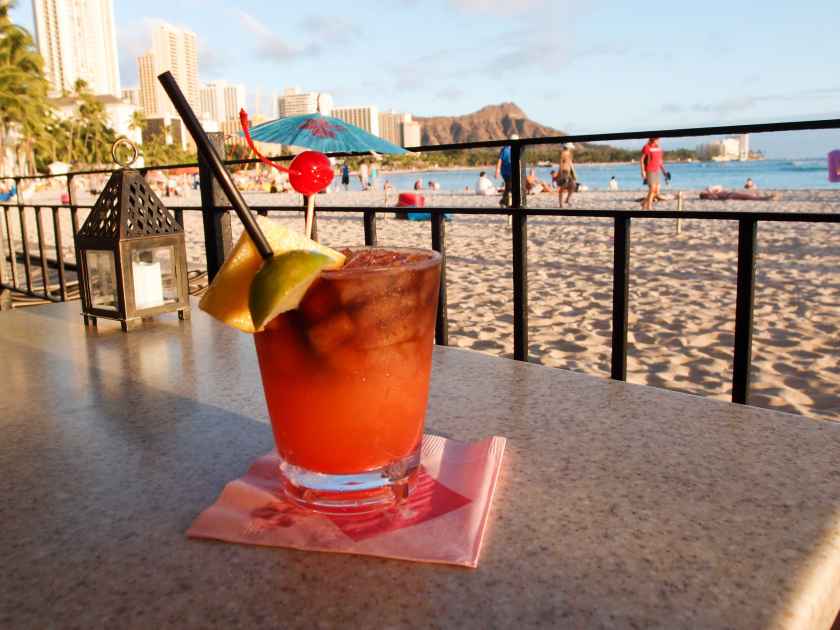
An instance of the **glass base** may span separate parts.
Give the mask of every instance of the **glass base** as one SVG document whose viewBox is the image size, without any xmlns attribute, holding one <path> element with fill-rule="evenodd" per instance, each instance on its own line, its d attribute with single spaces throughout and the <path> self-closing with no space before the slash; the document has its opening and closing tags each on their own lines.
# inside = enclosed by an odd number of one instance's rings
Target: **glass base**
<svg viewBox="0 0 840 630">
<path fill-rule="evenodd" d="M 320 513 L 340 515 L 368 513 L 386 509 L 408 498 L 416 479 L 420 461 L 420 445 L 414 451 L 402 459 L 393 461 L 384 467 L 355 474 L 334 475 L 315 472 L 293 465 L 281 459 L 279 468 L 283 492 L 287 500 L 294 504 Z"/>
</svg>

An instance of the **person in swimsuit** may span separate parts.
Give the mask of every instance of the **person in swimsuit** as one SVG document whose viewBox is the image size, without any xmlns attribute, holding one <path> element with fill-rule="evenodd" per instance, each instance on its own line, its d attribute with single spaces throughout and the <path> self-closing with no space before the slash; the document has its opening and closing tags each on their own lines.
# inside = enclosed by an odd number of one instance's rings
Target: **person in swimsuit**
<svg viewBox="0 0 840 630">
<path fill-rule="evenodd" d="M 643 148 L 640 163 L 642 179 L 648 185 L 648 192 L 640 207 L 644 210 L 652 210 L 654 202 L 659 194 L 660 185 L 659 178 L 660 172 L 664 172 L 664 153 L 660 145 L 658 137 L 652 137 Z"/>
<path fill-rule="evenodd" d="M 576 175 L 573 162 L 572 150 L 574 149 L 573 143 L 566 143 L 560 155 L 560 160 L 558 172 L 556 176 L 558 195 L 559 207 L 563 209 L 563 193 L 566 192 L 566 198 L 565 203 L 568 205 L 573 192 L 576 190 Z"/>
</svg>

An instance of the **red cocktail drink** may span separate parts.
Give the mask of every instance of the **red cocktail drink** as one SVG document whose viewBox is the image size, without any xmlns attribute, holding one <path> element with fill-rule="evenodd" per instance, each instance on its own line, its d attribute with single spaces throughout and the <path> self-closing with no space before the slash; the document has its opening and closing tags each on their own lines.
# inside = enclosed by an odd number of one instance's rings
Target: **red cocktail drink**
<svg viewBox="0 0 840 630">
<path fill-rule="evenodd" d="M 298 308 L 276 317 L 255 338 L 262 379 L 277 448 L 283 462 L 281 469 L 286 494 L 292 500 L 321 511 L 364 511 L 387 505 L 407 492 L 418 466 L 428 393 L 441 261 L 439 253 L 425 250 L 364 248 L 346 251 L 347 261 L 341 270 L 324 272 L 310 288 Z"/>
</svg>

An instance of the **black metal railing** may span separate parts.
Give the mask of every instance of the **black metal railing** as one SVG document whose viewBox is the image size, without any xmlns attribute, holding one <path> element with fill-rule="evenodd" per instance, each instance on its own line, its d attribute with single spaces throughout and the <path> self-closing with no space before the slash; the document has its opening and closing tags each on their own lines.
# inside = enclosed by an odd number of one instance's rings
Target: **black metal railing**
<svg viewBox="0 0 840 630">
<path fill-rule="evenodd" d="M 509 216 L 511 221 L 513 293 L 514 359 L 528 361 L 528 240 L 527 221 L 529 216 L 610 218 L 614 221 L 612 309 L 611 378 L 626 380 L 629 299 L 631 226 L 633 219 L 694 219 L 706 221 L 738 221 L 738 230 L 735 329 L 733 355 L 732 402 L 747 404 L 749 398 L 758 222 L 840 223 L 840 213 L 749 212 L 670 210 L 586 210 L 553 208 L 533 210 L 527 207 L 522 185 L 525 153 L 528 146 L 537 145 L 642 139 L 650 137 L 691 137 L 728 134 L 840 129 L 840 119 L 598 134 L 584 134 L 545 138 L 533 138 L 415 147 L 410 151 L 425 152 L 511 146 L 512 175 L 510 208 L 480 208 L 424 207 L 423 211 L 431 214 L 431 246 L 444 256 L 440 299 L 436 325 L 436 343 L 448 345 L 448 309 L 446 285 L 446 239 L 444 214 L 464 215 Z M 0 261 L 10 260 L 11 284 L 4 278 L 4 265 L 0 265 L 0 286 L 57 301 L 68 299 L 64 267 L 70 266 L 61 259 L 60 210 L 69 210 L 74 236 L 79 230 L 78 211 L 92 207 L 75 204 L 72 181 L 75 176 L 110 173 L 106 168 L 72 173 L 65 176 L 70 204 L 56 205 L 24 204 L 20 196 L 20 181 L 44 177 L 14 177 L 17 194 L 16 203 L 0 204 L 5 214 L 7 254 L 0 237 Z M 206 269 L 210 280 L 217 272 L 230 248 L 230 208 L 218 194 L 212 178 L 202 164 L 175 164 L 140 168 L 142 172 L 199 166 L 202 205 L 171 207 L 182 226 L 184 212 L 201 212 L 203 219 Z M 361 214 L 366 245 L 377 244 L 377 213 L 393 212 L 393 208 L 375 207 L 319 206 L 319 212 Z M 39 249 L 38 261 L 43 281 L 42 293 L 33 292 L 32 263 L 24 214 L 25 208 L 34 208 Z M 48 261 L 45 254 L 41 212 L 51 210 L 58 261 Z M 19 255 L 14 243 L 8 213 L 17 208 L 23 249 Z M 252 208 L 261 214 L 272 212 L 300 212 L 300 206 L 262 206 Z M 52 264 L 58 269 L 58 295 L 49 288 L 48 267 Z M 26 290 L 17 277 L 16 263 L 19 257 L 23 259 Z M 257 159 L 225 161 L 227 165 L 256 164 Z M 339 157 L 354 154 L 334 154 Z"/>
</svg>

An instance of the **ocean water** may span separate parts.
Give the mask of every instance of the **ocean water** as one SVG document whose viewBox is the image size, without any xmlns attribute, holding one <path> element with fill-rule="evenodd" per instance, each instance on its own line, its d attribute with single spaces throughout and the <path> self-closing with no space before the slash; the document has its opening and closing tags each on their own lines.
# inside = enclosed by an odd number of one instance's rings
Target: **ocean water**
<svg viewBox="0 0 840 630">
<path fill-rule="evenodd" d="M 720 185 L 727 189 L 741 189 L 747 178 L 752 178 L 758 189 L 834 189 L 840 191 L 840 184 L 833 184 L 828 181 L 827 158 L 788 160 L 759 160 L 740 162 L 718 162 L 666 163 L 666 169 L 672 173 L 671 188 L 677 189 L 701 190 L 709 186 Z M 493 169 L 471 169 L 418 171 L 399 173 L 382 173 L 377 179 L 377 188 L 381 188 L 386 178 L 398 190 L 407 191 L 413 189 L 415 180 L 420 179 L 426 189 L 430 180 L 438 181 L 442 191 L 463 192 L 467 185 L 473 190 L 480 170 L 487 170 L 487 175 L 492 179 L 495 173 Z M 576 165 L 578 180 L 592 190 L 606 190 L 610 177 L 615 176 L 622 190 L 639 190 L 643 189 L 638 163 L 628 164 L 586 164 Z M 539 179 L 549 181 L 550 167 L 537 167 L 536 172 Z M 351 189 L 359 189 L 358 182 L 353 182 Z"/>
</svg>

